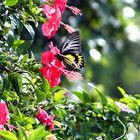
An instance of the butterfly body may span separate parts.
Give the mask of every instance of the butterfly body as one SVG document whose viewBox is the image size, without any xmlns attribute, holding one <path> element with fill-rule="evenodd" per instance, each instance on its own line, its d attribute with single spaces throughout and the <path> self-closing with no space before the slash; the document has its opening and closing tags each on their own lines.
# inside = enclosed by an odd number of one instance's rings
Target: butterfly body
<svg viewBox="0 0 140 140">
<path fill-rule="evenodd" d="M 78 31 L 77 31 L 73 33 L 68 36 L 64 42 L 60 50 L 60 54 L 56 55 L 56 56 L 59 60 L 64 62 L 67 65 L 69 65 L 67 66 L 72 68 L 72 69 L 80 71 L 84 66 L 84 59 L 82 55 L 81 49 L 80 36 Z"/>
</svg>

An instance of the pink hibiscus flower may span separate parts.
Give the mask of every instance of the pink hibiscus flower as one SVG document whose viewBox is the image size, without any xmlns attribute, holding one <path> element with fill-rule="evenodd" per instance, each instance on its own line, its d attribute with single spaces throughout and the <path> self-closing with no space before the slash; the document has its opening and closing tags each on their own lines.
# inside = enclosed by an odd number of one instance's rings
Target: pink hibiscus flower
<svg viewBox="0 0 140 140">
<path fill-rule="evenodd" d="M 2 100 L 0 103 L 0 130 L 4 130 L 4 126 L 6 123 L 10 118 L 8 109 L 6 104 L 5 101 Z"/>
<path fill-rule="evenodd" d="M 43 0 L 49 4 L 43 4 L 42 9 L 43 7 L 43 12 L 46 16 L 47 18 L 46 22 L 42 24 L 42 31 L 45 37 L 46 35 L 48 38 L 52 38 L 59 28 L 60 26 L 60 24 L 62 24 L 66 30 L 70 33 L 74 32 L 75 30 L 69 25 L 62 22 L 61 23 L 62 16 L 65 11 L 65 9 L 66 7 L 72 11 L 75 15 L 79 15 L 78 14 L 82 15 L 82 12 L 77 8 L 73 6 L 69 6 L 65 4 L 67 4 L 67 0 L 55 0 L 54 2 L 47 0 Z"/>
<path fill-rule="evenodd" d="M 53 4 L 52 7 L 45 4 L 44 6 L 43 4 L 43 11 L 46 15 L 48 19 L 45 24 L 44 22 L 42 25 L 42 31 L 44 35 L 44 36 L 48 36 L 46 37 L 51 38 L 56 32 L 60 26 L 61 19 L 62 15 L 59 7 L 57 4 Z"/>
<path fill-rule="evenodd" d="M 63 62 L 60 61 L 56 56 L 56 55 L 60 54 L 60 50 L 56 47 L 53 46 L 53 42 L 51 42 L 49 46 L 50 47 L 50 51 L 45 51 L 47 52 L 42 53 L 41 58 L 42 64 L 43 64 L 45 65 L 41 67 L 40 70 L 42 74 L 49 82 L 51 87 L 53 87 L 59 85 L 61 80 L 60 81 L 60 76 L 61 76 L 63 72 L 64 74 L 65 75 L 67 79 L 72 80 L 82 79 L 81 78 L 81 74 L 78 72 L 65 70 L 65 66 L 64 66 Z"/>
<path fill-rule="evenodd" d="M 43 53 L 42 54 L 41 58 L 42 64 L 44 64 L 43 68 L 42 66 L 40 70 L 42 74 L 49 82 L 51 87 L 53 87 L 59 85 L 60 81 L 60 77 L 63 72 L 65 67 L 62 62 L 61 62 L 54 56 L 60 53 L 60 52 L 55 46 L 54 48 L 52 41 L 49 46 L 51 50 L 49 51 L 47 51 Z"/>
<path fill-rule="evenodd" d="M 50 115 L 50 117 L 45 110 L 41 109 L 39 109 L 38 113 L 36 115 L 37 119 L 42 123 L 43 123 L 47 126 L 48 126 L 50 130 L 53 130 L 54 129 L 54 125 L 53 118 L 54 120 L 54 115 Z"/>
<path fill-rule="evenodd" d="M 68 0 L 55 0 L 55 3 L 58 5 L 61 10 L 62 14 L 64 13 L 66 7 L 67 1 Z"/>
</svg>

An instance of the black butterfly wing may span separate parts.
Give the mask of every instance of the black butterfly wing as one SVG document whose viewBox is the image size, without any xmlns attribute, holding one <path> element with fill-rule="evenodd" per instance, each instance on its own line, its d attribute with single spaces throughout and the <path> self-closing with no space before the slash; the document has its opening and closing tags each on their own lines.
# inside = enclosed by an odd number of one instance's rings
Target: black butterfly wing
<svg viewBox="0 0 140 140">
<path fill-rule="evenodd" d="M 81 48 L 80 35 L 78 31 L 77 31 L 73 33 L 68 36 L 64 42 L 60 50 L 60 54 L 59 56 L 61 59 L 62 60 L 69 66 L 73 68 L 75 70 L 81 70 L 82 67 L 84 67 L 84 59 L 81 53 Z"/>
<path fill-rule="evenodd" d="M 67 37 L 62 46 L 60 50 L 61 54 L 62 54 L 65 55 L 63 54 L 73 53 L 73 54 L 77 53 L 77 54 L 81 53 L 81 48 L 80 35 L 78 31 L 77 31 L 75 32 L 74 32 Z"/>
</svg>

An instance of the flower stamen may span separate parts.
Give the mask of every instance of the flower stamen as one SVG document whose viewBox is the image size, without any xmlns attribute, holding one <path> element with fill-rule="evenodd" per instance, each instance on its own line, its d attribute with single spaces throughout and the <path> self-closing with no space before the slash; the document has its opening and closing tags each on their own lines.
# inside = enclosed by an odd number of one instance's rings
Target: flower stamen
<svg viewBox="0 0 140 140">
<path fill-rule="evenodd" d="M 62 22 L 61 23 L 68 32 L 71 33 L 75 32 L 75 29 L 71 26 Z"/>
<path fill-rule="evenodd" d="M 65 6 L 73 12 L 73 14 L 78 15 L 78 14 L 82 16 L 82 14 L 81 10 L 76 7 L 72 6 L 69 6 L 67 5 Z"/>
</svg>

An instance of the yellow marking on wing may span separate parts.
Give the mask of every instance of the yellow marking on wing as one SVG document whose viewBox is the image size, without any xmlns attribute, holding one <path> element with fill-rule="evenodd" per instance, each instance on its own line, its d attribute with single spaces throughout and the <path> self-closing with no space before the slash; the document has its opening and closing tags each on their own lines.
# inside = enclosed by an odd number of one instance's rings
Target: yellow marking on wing
<svg viewBox="0 0 140 140">
<path fill-rule="evenodd" d="M 73 62 L 70 58 L 69 60 L 66 56 L 66 58 L 64 58 L 64 61 L 69 65 L 75 69 L 79 69 L 78 65 L 77 65 L 73 59 Z"/>
<path fill-rule="evenodd" d="M 64 59 L 67 64 L 72 65 L 73 63 L 74 62 L 69 59 L 65 58 Z"/>
<path fill-rule="evenodd" d="M 83 57 L 82 56 L 78 56 L 78 60 L 81 61 L 83 60 Z"/>
<path fill-rule="evenodd" d="M 78 65 L 82 65 L 84 63 L 83 60 L 83 56 L 81 55 L 77 55 L 78 57 Z"/>
<path fill-rule="evenodd" d="M 64 60 L 66 63 L 75 69 L 79 69 L 84 66 L 84 62 L 83 57 L 81 54 L 75 54 L 75 56 L 71 55 L 72 54 L 67 54 L 66 56 L 65 54 Z"/>
<path fill-rule="evenodd" d="M 73 61 L 75 60 L 75 57 L 70 54 L 67 54 L 65 57 L 70 60 Z"/>
</svg>

